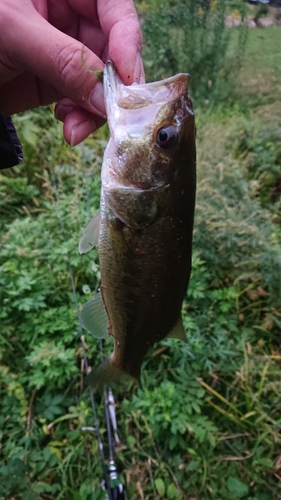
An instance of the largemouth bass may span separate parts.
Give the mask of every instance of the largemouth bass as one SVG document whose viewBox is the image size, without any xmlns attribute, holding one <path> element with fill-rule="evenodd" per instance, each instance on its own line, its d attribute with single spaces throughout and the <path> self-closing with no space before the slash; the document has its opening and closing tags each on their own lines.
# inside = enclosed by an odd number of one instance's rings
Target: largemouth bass
<svg viewBox="0 0 281 500">
<path fill-rule="evenodd" d="M 106 383 L 124 373 L 139 381 L 142 362 L 148 350 L 157 342 L 168 336 L 186 339 L 181 317 L 182 302 L 187 289 L 190 273 L 196 181 L 196 165 L 194 116 L 188 94 L 188 74 L 180 74 L 159 82 L 126 86 L 120 80 L 111 62 L 105 66 L 104 77 L 105 100 L 111 136 L 104 155 L 101 177 L 102 181 L 100 214 L 89 223 L 80 241 L 79 249 L 82 254 L 98 243 L 101 275 L 101 292 L 84 305 L 81 316 L 85 328 L 99 338 L 108 334 L 114 337 L 114 352 L 106 362 L 91 373 L 91 380 L 94 386 Z"/>
</svg>

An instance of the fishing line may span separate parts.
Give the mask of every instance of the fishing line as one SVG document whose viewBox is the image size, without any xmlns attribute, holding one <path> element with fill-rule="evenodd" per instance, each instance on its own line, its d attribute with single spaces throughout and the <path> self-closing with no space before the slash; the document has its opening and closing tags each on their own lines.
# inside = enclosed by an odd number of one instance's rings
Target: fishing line
<svg viewBox="0 0 281 500">
<path fill-rule="evenodd" d="M 106 425 L 108 438 L 109 450 L 109 459 L 110 461 L 114 460 L 114 450 L 112 438 L 111 429 L 110 417 L 109 408 L 108 393 L 106 387 L 104 390 L 104 397 L 105 411 Z M 100 349 L 101 357 L 101 361 L 102 363 L 104 359 L 103 350 L 103 345 L 102 340 L 101 338 L 99 343 Z"/>
</svg>

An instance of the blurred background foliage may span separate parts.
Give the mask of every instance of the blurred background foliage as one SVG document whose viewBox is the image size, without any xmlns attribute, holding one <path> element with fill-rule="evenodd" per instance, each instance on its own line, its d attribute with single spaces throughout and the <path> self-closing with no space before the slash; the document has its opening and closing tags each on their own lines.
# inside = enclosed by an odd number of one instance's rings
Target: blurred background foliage
<svg viewBox="0 0 281 500">
<path fill-rule="evenodd" d="M 274 25 L 263 29 L 248 29 L 249 16 L 254 16 L 258 7 L 249 7 L 243 2 L 209 1 L 148 0 L 137 4 L 145 39 L 145 61 L 148 79 L 161 78 L 183 70 L 191 74 L 191 90 L 197 119 L 198 189 L 194 236 L 193 269 L 190 284 L 182 309 L 188 340 L 186 344 L 170 339 L 156 346 L 146 358 L 142 372 L 143 389 L 133 388 L 121 397 L 116 393 L 116 406 L 121 444 L 117 450 L 118 464 L 127 485 L 129 499 L 248 500 L 278 500 L 281 495 L 280 429 L 281 425 L 281 364 L 280 341 L 281 317 L 281 177 L 280 28 Z M 0 500 L 101 500 L 106 497 L 101 488 L 102 471 L 95 434 L 81 430 L 83 426 L 93 425 L 93 416 L 87 396 L 81 398 L 83 383 L 83 367 L 81 346 L 69 275 L 69 262 L 73 270 L 79 308 L 96 291 L 100 281 L 97 251 L 79 257 L 76 246 L 87 221 L 99 208 L 100 170 L 108 133 L 106 127 L 74 149 L 63 141 L 61 125 L 54 120 L 51 107 L 16 115 L 15 121 L 25 152 L 25 164 L 0 173 L 1 242 L 0 247 L 0 401 Z M 90 366 L 98 363 L 99 353 L 97 340 L 85 336 Z M 103 438 L 105 434 L 103 406 L 98 398 L 98 413 Z M 226 20 L 238 20 L 238 26 L 227 27 Z M 109 353 L 113 347 L 109 339 L 104 349 Z M 278 12 L 268 9 L 268 18 Z"/>
<path fill-rule="evenodd" d="M 230 91 L 240 68 L 247 36 L 246 5 L 243 1 L 207 0 L 184 1 L 178 0 L 148 0 L 140 2 L 139 9 L 140 17 L 143 21 L 144 49 L 144 57 L 146 65 L 146 75 L 148 80 L 160 79 L 180 72 L 187 72 L 192 76 L 190 84 L 191 93 L 197 104 L 220 102 Z M 240 23 L 234 33 L 225 26 L 226 16 L 240 16 Z M 227 51 L 232 41 L 231 52 Z"/>
</svg>

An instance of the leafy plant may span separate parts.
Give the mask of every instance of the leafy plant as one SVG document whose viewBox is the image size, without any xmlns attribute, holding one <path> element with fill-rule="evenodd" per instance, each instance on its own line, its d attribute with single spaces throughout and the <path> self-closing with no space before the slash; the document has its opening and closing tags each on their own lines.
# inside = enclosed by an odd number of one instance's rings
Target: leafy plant
<svg viewBox="0 0 281 500">
<path fill-rule="evenodd" d="M 247 30 L 244 20 L 245 14 L 245 5 L 244 1 L 230 2 L 226 0 L 210 1 L 205 2 L 200 0 L 183 2 L 179 0 L 148 0 L 140 3 L 139 9 L 144 21 L 143 25 L 146 71 L 149 80 L 160 79 L 179 72 L 188 72 L 191 76 L 190 86 L 192 96 L 197 104 L 207 104 L 212 100 L 221 101 L 228 96 L 240 66 L 245 46 Z M 235 39 L 235 49 L 232 44 L 231 56 L 229 51 L 231 36 L 234 32 L 225 26 L 226 15 L 234 9 L 241 16 L 240 26 L 236 29 L 238 35 Z"/>
</svg>

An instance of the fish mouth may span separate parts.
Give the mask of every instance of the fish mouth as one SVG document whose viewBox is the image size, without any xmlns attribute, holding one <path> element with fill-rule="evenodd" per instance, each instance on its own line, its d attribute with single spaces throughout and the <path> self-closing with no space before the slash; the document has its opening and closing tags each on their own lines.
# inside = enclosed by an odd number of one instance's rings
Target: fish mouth
<svg viewBox="0 0 281 500">
<path fill-rule="evenodd" d="M 180 73 L 176 75 L 160 81 L 140 84 L 134 83 L 129 86 L 124 85 L 117 73 L 116 67 L 112 61 L 108 61 L 105 66 L 104 73 L 104 78 L 106 101 L 111 100 L 113 96 L 116 103 L 121 109 L 137 109 L 156 103 L 167 103 L 174 100 L 180 96 L 186 93 L 188 89 L 189 77 L 188 73 Z"/>
<path fill-rule="evenodd" d="M 116 135 L 116 126 L 130 127 L 130 136 L 139 136 L 141 129 L 149 131 L 151 126 L 159 110 L 164 106 L 182 96 L 186 101 L 188 98 L 188 91 L 189 75 L 186 73 L 180 73 L 176 75 L 160 81 L 140 84 L 134 83 L 130 86 L 126 86 L 119 77 L 115 66 L 112 61 L 108 61 L 105 66 L 104 73 L 104 85 L 105 103 L 110 131 L 112 136 Z"/>
</svg>

